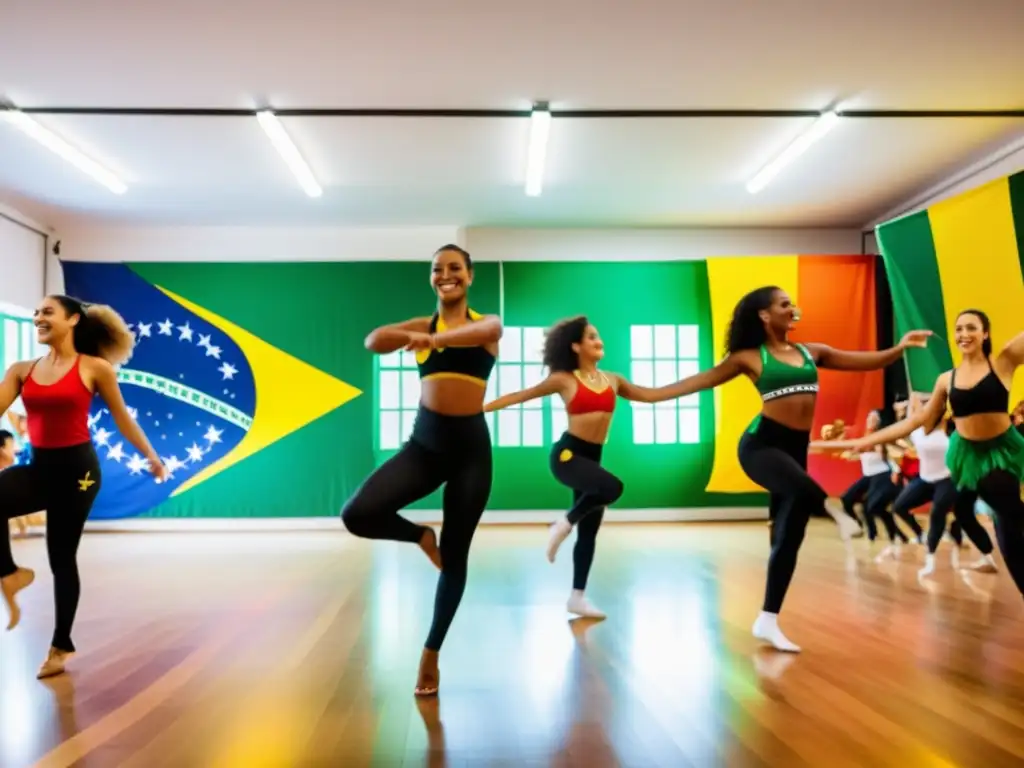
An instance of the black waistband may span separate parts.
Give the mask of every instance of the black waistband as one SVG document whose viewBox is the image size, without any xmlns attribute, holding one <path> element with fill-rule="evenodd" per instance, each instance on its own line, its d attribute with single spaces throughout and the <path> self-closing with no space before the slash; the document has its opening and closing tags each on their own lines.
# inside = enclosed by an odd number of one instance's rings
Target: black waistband
<svg viewBox="0 0 1024 768">
<path fill-rule="evenodd" d="M 456 452 L 461 453 L 483 450 L 490 451 L 490 432 L 483 413 L 460 416 L 441 414 L 420 405 L 416 417 L 410 439 L 433 451 L 448 453 Z"/>
<path fill-rule="evenodd" d="M 567 449 L 580 456 L 596 461 L 600 461 L 604 446 L 601 444 L 590 442 L 569 433 L 565 432 L 553 446 L 552 451 L 561 451 Z"/>
</svg>

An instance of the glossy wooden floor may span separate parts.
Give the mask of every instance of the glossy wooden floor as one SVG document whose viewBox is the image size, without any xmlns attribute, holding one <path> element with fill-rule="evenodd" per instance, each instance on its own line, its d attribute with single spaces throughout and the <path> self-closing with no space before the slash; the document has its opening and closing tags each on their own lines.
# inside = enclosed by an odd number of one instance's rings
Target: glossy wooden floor
<svg viewBox="0 0 1024 768">
<path fill-rule="evenodd" d="M 590 594 L 610 615 L 606 622 L 568 622 L 563 610 L 571 573 L 568 555 L 552 567 L 543 560 L 543 528 L 489 527 L 478 532 L 465 599 L 444 647 L 440 701 L 417 704 L 412 695 L 416 664 L 429 621 L 435 575 L 413 547 L 355 540 L 342 532 L 231 534 L 89 534 L 81 558 L 85 591 L 75 637 L 80 651 L 65 676 L 41 683 L 33 675 L 48 644 L 52 609 L 42 540 L 14 541 L 16 558 L 41 572 L 36 585 L 22 595 L 25 617 L 15 632 L 0 633 L 0 765 L 7 766 L 432 766 L 980 766 L 1019 766 L 1024 745 L 1024 604 L 1004 574 L 963 579 L 950 570 L 944 544 L 939 578 L 923 586 L 916 580 L 917 556 L 906 552 L 902 563 L 877 566 L 863 553 L 850 568 L 830 524 L 814 522 L 783 617 L 785 631 L 805 649 L 798 658 L 760 649 L 748 633 L 762 596 L 767 531 L 764 524 L 606 526 L 601 535 Z"/>
</svg>

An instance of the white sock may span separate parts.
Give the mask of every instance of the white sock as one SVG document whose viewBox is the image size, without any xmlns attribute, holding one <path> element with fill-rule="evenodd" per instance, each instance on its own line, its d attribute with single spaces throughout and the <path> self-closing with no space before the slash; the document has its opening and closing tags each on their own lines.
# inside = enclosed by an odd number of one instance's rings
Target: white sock
<svg viewBox="0 0 1024 768">
<path fill-rule="evenodd" d="M 560 517 L 557 521 L 550 526 L 549 535 L 546 551 L 547 558 L 550 563 L 554 563 L 559 548 L 569 535 L 573 527 L 565 517 Z"/>
<path fill-rule="evenodd" d="M 833 519 L 836 523 L 839 529 L 840 538 L 845 541 L 855 537 L 863 535 L 863 531 L 859 522 L 848 516 L 841 507 L 836 507 L 831 501 L 826 501 L 824 506 L 825 510 Z"/>
<path fill-rule="evenodd" d="M 935 557 L 934 553 L 927 553 L 925 560 L 925 564 L 918 572 L 918 576 L 926 576 L 932 574 L 935 569 Z"/>
<path fill-rule="evenodd" d="M 583 591 L 574 589 L 572 592 L 567 604 L 567 611 L 576 615 L 587 618 L 606 618 L 606 614 L 591 604 L 585 596 Z"/>
<path fill-rule="evenodd" d="M 776 649 L 784 652 L 799 653 L 801 649 L 787 638 L 782 632 L 778 625 L 778 614 L 761 611 L 753 626 L 753 633 L 756 638 L 770 643 Z"/>
</svg>

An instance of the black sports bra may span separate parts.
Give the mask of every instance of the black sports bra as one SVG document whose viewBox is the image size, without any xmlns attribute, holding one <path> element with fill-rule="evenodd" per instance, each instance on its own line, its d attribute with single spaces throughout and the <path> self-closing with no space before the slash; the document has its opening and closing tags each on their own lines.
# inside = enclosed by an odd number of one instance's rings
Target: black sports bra
<svg viewBox="0 0 1024 768">
<path fill-rule="evenodd" d="M 473 381 L 486 386 L 487 381 L 495 365 L 496 358 L 483 345 L 473 347 L 456 347 L 422 350 L 416 354 L 420 378 L 424 380 L 434 378 L 459 378 Z M 443 321 L 436 312 L 431 320 L 430 333 L 435 333 L 446 329 Z M 481 318 L 480 314 L 470 309 L 466 316 L 471 320 L 477 320 Z"/>
<path fill-rule="evenodd" d="M 971 388 L 967 389 L 957 388 L 955 384 L 956 368 L 951 371 L 950 389 L 948 399 L 954 417 L 961 418 L 977 414 L 992 413 L 1009 413 L 1009 401 L 1010 393 L 994 371 L 990 360 L 988 360 L 990 372 Z"/>
</svg>

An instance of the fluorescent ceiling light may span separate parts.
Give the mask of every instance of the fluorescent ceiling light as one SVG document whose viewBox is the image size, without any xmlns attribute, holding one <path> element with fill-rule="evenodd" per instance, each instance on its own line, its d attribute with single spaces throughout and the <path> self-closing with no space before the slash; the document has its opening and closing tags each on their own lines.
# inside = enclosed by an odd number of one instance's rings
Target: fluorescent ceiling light
<svg viewBox="0 0 1024 768">
<path fill-rule="evenodd" d="M 821 114 L 812 126 L 795 140 L 777 157 L 761 169 L 746 185 L 747 191 L 751 194 L 756 194 L 765 188 L 778 173 L 804 153 L 809 147 L 828 133 L 839 121 L 839 114 L 834 111 L 828 111 Z"/>
<path fill-rule="evenodd" d="M 297 179 L 299 183 L 309 197 L 321 197 L 322 189 L 316 180 L 311 170 L 288 135 L 274 112 L 270 110 L 258 111 L 256 116 L 260 124 L 283 159 Z"/>
<path fill-rule="evenodd" d="M 124 194 L 128 187 L 115 175 L 47 129 L 23 112 L 16 109 L 4 109 L 0 112 L 7 121 L 50 150 L 61 157 L 116 194 Z"/>
<path fill-rule="evenodd" d="M 529 196 L 539 196 L 542 190 L 547 146 L 551 122 L 551 114 L 547 107 L 538 105 L 532 110 L 527 158 L 525 193 Z"/>
</svg>

